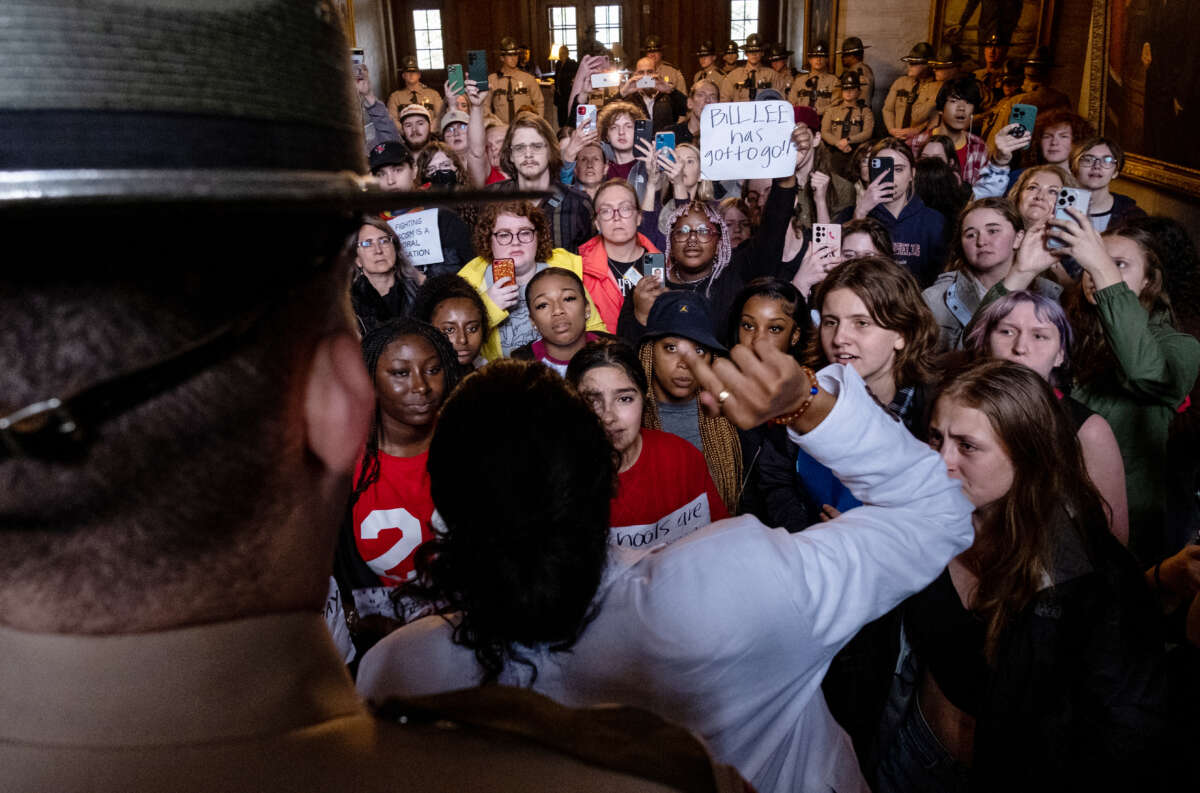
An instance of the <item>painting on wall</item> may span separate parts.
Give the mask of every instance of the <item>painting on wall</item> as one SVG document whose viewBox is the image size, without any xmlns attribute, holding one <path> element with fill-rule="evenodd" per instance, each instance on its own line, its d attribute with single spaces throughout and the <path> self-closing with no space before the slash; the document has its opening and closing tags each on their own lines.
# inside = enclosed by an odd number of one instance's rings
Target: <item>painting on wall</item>
<svg viewBox="0 0 1200 793">
<path fill-rule="evenodd" d="M 806 55 L 816 44 L 824 42 L 830 54 L 830 69 L 836 72 L 835 64 L 841 62 L 831 54 L 840 45 L 835 37 L 838 12 L 838 0 L 805 0 L 805 32 L 802 52 L 798 53 L 797 62 L 806 65 L 802 68 L 807 69 Z"/>
<path fill-rule="evenodd" d="M 982 65 L 984 44 L 993 33 L 1009 46 L 1009 57 L 1022 57 L 1031 53 L 1041 44 L 1050 44 L 1050 28 L 1054 12 L 1054 0 L 932 0 L 930 40 L 936 50 L 944 41 L 958 45 L 965 56 Z"/>
<path fill-rule="evenodd" d="M 1193 0 L 1125 0 L 1107 3 L 1094 14 L 1093 63 L 1093 95 L 1101 98 L 1094 103 L 1092 119 L 1105 134 L 1115 139 L 1127 153 L 1127 164 L 1122 175 L 1200 197 L 1200 148 L 1190 144 L 1200 119 L 1200 51 L 1193 39 L 1200 26 L 1200 4 Z"/>
</svg>

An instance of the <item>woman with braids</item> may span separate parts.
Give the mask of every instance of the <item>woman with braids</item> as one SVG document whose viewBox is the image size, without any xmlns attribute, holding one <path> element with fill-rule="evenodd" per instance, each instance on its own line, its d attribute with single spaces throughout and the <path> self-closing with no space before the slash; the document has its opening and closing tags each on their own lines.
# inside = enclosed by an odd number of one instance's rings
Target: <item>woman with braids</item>
<svg viewBox="0 0 1200 793">
<path fill-rule="evenodd" d="M 688 442 L 670 433 L 642 427 L 649 386 L 637 354 L 626 344 L 612 339 L 588 342 L 571 360 L 565 377 L 598 416 L 620 459 L 618 471 L 619 484 L 610 509 L 610 543 L 620 552 L 663 545 L 681 539 L 709 523 L 728 516 L 702 454 Z"/>
<path fill-rule="evenodd" d="M 409 263 L 400 247 L 398 239 L 386 222 L 377 218 L 366 218 L 353 240 L 355 274 L 350 289 L 352 306 L 357 320 L 360 333 L 365 335 L 384 322 L 410 314 L 416 291 L 425 277 Z"/>
<path fill-rule="evenodd" d="M 388 597 L 389 590 L 414 576 L 414 550 L 434 536 L 431 521 L 434 509 L 426 465 L 438 411 L 461 377 L 456 353 L 444 334 L 425 322 L 407 318 L 383 324 L 363 338 L 363 355 L 377 398 L 375 416 L 363 456 L 356 469 L 348 524 L 343 525 L 334 572 L 343 593 L 348 623 L 360 653 L 397 625 L 409 621 L 413 615 L 405 601 Z"/>
<path fill-rule="evenodd" d="M 711 359 L 714 353 L 728 354 L 714 336 L 707 302 L 700 295 L 684 290 L 671 290 L 658 297 L 651 309 L 639 348 L 639 356 L 649 389 L 642 422 L 643 427 L 653 430 L 663 430 L 684 439 L 703 453 L 724 506 L 731 513 L 736 512 L 741 488 L 742 462 L 737 431 L 725 418 L 707 416 L 701 408 L 699 383 L 686 361 L 689 352 Z"/>
<path fill-rule="evenodd" d="M 1160 790 L 1161 758 L 1167 701 L 1161 637 L 1151 601 L 1135 563 L 1108 530 L 1107 512 L 1087 473 L 1073 427 L 1047 381 L 1027 366 L 986 358 L 948 376 L 938 389 L 929 428 L 930 442 L 974 506 L 975 541 L 931 585 L 901 605 L 904 641 L 882 725 L 874 789 L 879 793 L 963 791 Z"/>
<path fill-rule="evenodd" d="M 670 233 L 665 246 L 666 270 L 663 280 L 650 276 L 642 278 L 622 305 L 618 323 L 618 336 L 632 345 L 638 344 L 645 330 L 651 308 L 660 296 L 674 290 L 693 292 L 703 296 L 710 306 L 706 315 L 713 319 L 712 336 L 719 340 L 724 338 L 729 307 L 744 283 L 736 267 L 731 267 L 731 248 L 729 232 L 721 216 L 709 202 L 693 201 L 676 209 L 669 218 Z"/>
<path fill-rule="evenodd" d="M 480 350 L 489 332 L 487 321 L 487 310 L 479 293 L 457 274 L 429 277 L 418 291 L 414 304 L 413 315 L 416 319 L 429 323 L 444 333 L 456 352 L 459 364 L 465 374 L 487 362 L 480 354 Z"/>
</svg>

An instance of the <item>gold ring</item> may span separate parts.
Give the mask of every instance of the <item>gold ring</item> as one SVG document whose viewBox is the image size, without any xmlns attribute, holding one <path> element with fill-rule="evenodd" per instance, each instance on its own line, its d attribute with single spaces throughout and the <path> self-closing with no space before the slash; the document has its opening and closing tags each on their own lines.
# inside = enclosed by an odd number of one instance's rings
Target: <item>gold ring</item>
<svg viewBox="0 0 1200 793">
<path fill-rule="evenodd" d="M 719 404 L 723 404 L 732 395 L 728 390 L 723 390 L 719 392 L 717 398 Z"/>
</svg>

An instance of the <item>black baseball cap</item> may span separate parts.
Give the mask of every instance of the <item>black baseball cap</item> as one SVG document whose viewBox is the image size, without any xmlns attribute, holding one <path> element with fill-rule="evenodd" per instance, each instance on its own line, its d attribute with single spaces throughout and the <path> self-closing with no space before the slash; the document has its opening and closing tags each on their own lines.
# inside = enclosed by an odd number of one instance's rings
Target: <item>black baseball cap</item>
<svg viewBox="0 0 1200 793">
<path fill-rule="evenodd" d="M 727 349 L 714 337 L 710 303 L 704 296 L 688 290 L 672 289 L 660 295 L 653 303 L 640 341 L 644 342 L 668 336 L 676 336 L 688 339 L 711 351 L 727 354 Z"/>
</svg>

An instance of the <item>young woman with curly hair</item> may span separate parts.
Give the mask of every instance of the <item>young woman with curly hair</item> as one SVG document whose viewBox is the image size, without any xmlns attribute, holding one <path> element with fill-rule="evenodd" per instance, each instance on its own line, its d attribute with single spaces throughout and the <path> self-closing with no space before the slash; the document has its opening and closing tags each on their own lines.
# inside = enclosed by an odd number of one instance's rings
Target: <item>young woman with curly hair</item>
<svg viewBox="0 0 1200 793">
<path fill-rule="evenodd" d="M 548 220 L 542 210 L 527 201 L 489 203 L 481 212 L 479 221 L 474 230 L 474 244 L 478 255 L 458 273 L 483 296 L 490 330 L 480 352 L 489 361 L 509 355 L 512 350 L 537 340 L 539 335 L 529 318 L 529 309 L 521 298 L 524 289 L 536 272 L 552 266 L 566 268 L 582 278 L 582 261 L 578 255 L 553 247 Z M 504 277 L 496 283 L 492 264 L 499 259 L 512 259 L 516 279 Z M 590 315 L 586 329 L 593 331 L 604 331 L 604 321 L 588 296 Z"/>
</svg>

